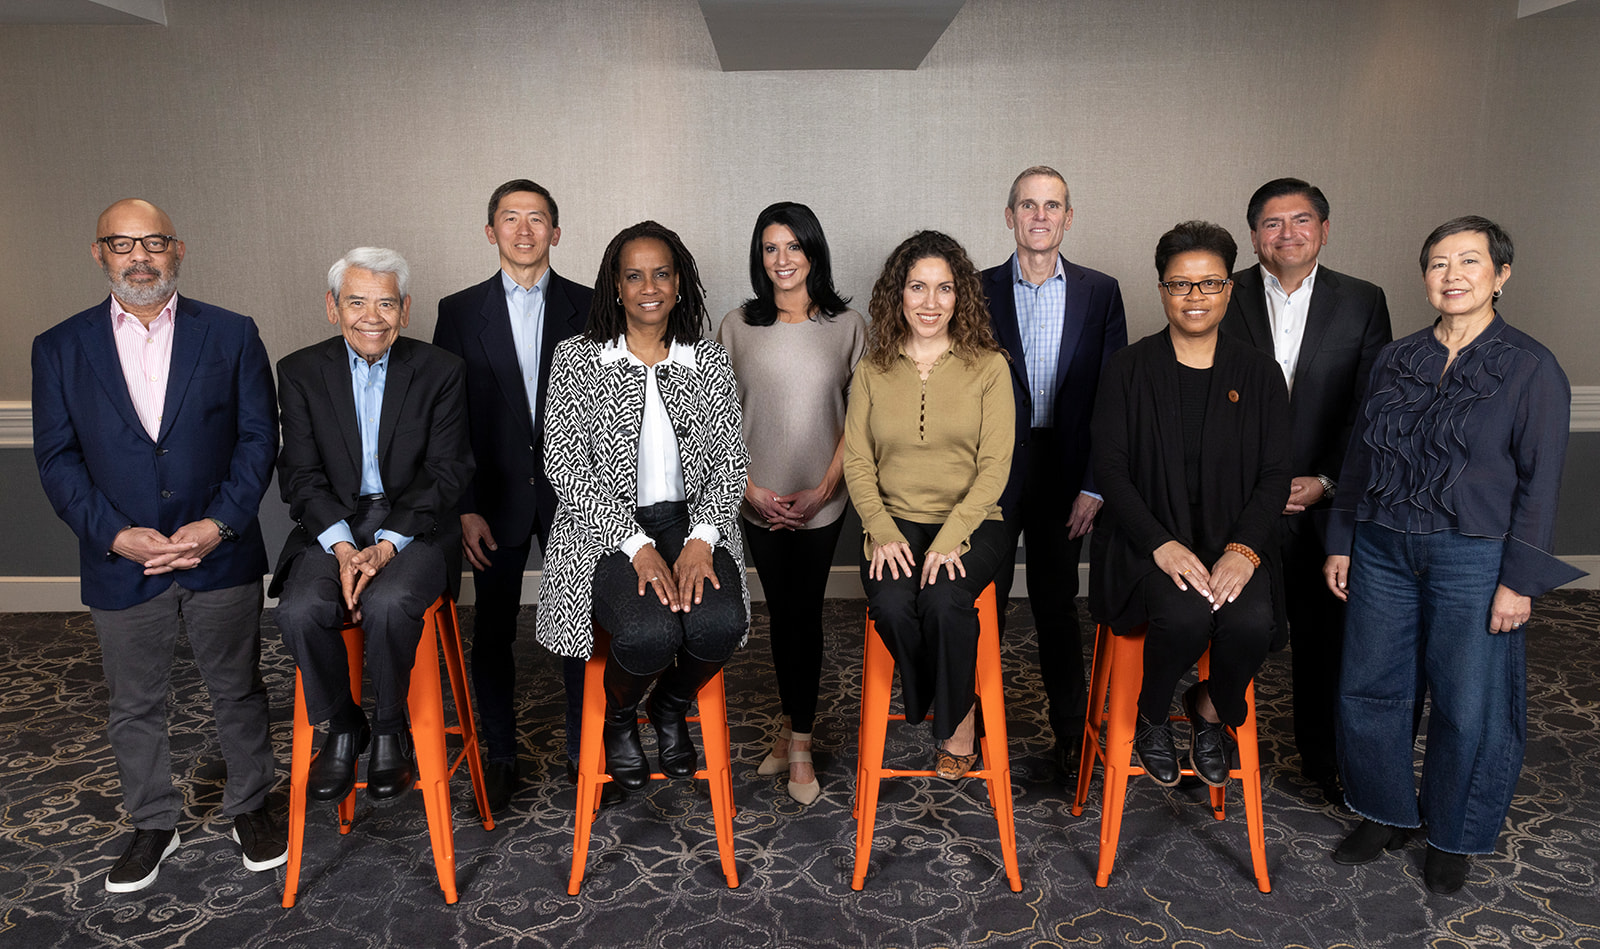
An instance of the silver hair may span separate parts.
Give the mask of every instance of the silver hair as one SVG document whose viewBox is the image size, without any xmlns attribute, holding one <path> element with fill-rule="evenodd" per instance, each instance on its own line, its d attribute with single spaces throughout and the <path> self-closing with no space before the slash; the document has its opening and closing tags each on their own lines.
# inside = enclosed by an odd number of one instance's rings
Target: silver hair
<svg viewBox="0 0 1600 949">
<path fill-rule="evenodd" d="M 399 252 L 387 248 L 371 247 L 358 247 L 351 250 L 333 264 L 328 273 L 328 288 L 337 303 L 342 286 L 342 280 L 346 271 L 352 268 L 365 270 L 375 273 L 390 273 L 395 275 L 399 295 L 403 298 L 408 295 L 410 272 L 408 263 Z"/>
</svg>

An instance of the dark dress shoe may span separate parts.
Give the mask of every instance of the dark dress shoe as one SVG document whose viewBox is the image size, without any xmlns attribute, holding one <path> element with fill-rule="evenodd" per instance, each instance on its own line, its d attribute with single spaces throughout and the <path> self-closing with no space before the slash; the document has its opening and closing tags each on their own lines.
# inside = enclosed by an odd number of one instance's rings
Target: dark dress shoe
<svg viewBox="0 0 1600 949">
<path fill-rule="evenodd" d="M 506 808 L 520 785 L 517 761 L 513 759 L 508 761 L 502 760 L 490 760 L 485 763 L 484 778 L 487 803 L 491 812 L 498 812 Z"/>
<path fill-rule="evenodd" d="M 1181 773 L 1169 722 L 1165 719 L 1154 723 L 1140 714 L 1134 740 L 1134 748 L 1141 766 L 1152 779 L 1161 785 L 1170 787 L 1178 783 Z"/>
<path fill-rule="evenodd" d="M 625 797 L 625 792 L 619 783 L 615 780 L 602 784 L 600 803 L 601 807 L 606 807 L 621 802 Z M 566 762 L 566 771 L 568 783 L 575 786 L 578 782 L 578 764 L 569 758 Z"/>
<path fill-rule="evenodd" d="M 387 800 L 398 796 L 415 785 L 412 762 L 405 746 L 404 735 L 397 733 L 375 734 L 368 764 L 367 781 L 367 796 L 373 800 Z"/>
<path fill-rule="evenodd" d="M 1431 892 L 1442 895 L 1449 895 L 1458 891 L 1464 886 L 1469 866 L 1469 855 L 1441 851 L 1430 844 L 1427 849 L 1423 870 L 1424 883 Z"/>
<path fill-rule="evenodd" d="M 1197 683 L 1184 692 L 1183 701 L 1190 728 L 1190 762 L 1193 769 L 1203 782 L 1216 788 L 1226 784 L 1229 770 L 1229 756 L 1225 729 L 1221 723 L 1208 722 L 1201 717 L 1197 706 L 1201 684 Z"/>
<path fill-rule="evenodd" d="M 663 673 L 646 706 L 647 715 L 657 734 L 658 760 L 662 773 L 673 778 L 690 777 L 698 764 L 698 752 L 693 743 L 687 721 L 687 714 L 700 688 L 721 670 L 724 663 L 701 660 L 682 650 L 675 658 L 674 664 Z"/>
<path fill-rule="evenodd" d="M 1383 824 L 1369 819 L 1363 819 L 1362 823 L 1336 848 L 1332 855 L 1334 862 L 1346 865 L 1359 865 L 1371 862 L 1387 851 L 1393 851 L 1404 846 L 1407 836 L 1407 829 Z"/>
<path fill-rule="evenodd" d="M 356 761 L 368 745 L 371 730 L 364 725 L 359 731 L 330 731 L 325 737 L 322 747 L 312 761 L 307 780 L 306 792 L 309 799 L 321 801 L 338 801 L 349 795 L 355 785 Z"/>
</svg>

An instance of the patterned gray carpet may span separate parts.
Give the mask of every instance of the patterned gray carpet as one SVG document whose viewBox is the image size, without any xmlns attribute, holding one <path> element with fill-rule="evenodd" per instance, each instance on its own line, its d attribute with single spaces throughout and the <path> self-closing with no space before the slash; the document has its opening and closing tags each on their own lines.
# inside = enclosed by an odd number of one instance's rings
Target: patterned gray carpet
<svg viewBox="0 0 1600 949">
<path fill-rule="evenodd" d="M 1474 863 L 1467 888 L 1455 897 L 1432 897 L 1420 885 L 1421 840 L 1365 868 L 1335 866 L 1326 854 L 1353 822 L 1298 778 L 1288 734 L 1287 653 L 1271 657 L 1258 682 L 1271 895 L 1256 892 L 1236 787 L 1227 821 L 1213 821 L 1202 794 L 1133 782 L 1111 885 L 1095 888 L 1099 781 L 1083 817 L 1074 818 L 1049 762 L 1028 610 L 1013 603 L 1005 659 L 1022 893 L 1008 890 L 982 783 L 916 779 L 885 784 L 871 869 L 864 892 L 850 890 L 855 825 L 850 817 L 863 603 L 832 602 L 817 759 L 824 796 L 803 809 L 754 771 L 771 735 L 776 706 L 763 611 L 750 645 L 729 665 L 727 683 L 736 768 L 738 890 L 727 889 L 718 870 L 708 798 L 687 782 L 660 782 L 597 819 L 583 895 L 566 896 L 574 791 L 563 778 L 558 665 L 531 642 L 531 612 L 523 612 L 525 787 L 490 833 L 471 818 L 465 776 L 454 787 L 459 904 L 448 906 L 437 889 L 419 797 L 358 807 L 354 831 L 341 839 L 329 806 L 310 814 L 299 904 L 281 909 L 283 872 L 246 872 L 220 815 L 221 766 L 205 693 L 190 662 L 180 661 L 172 703 L 173 747 L 188 805 L 181 829 L 185 842 L 147 891 L 118 897 L 104 892 L 101 879 L 124 845 L 115 768 L 104 735 L 105 698 L 96 643 L 86 614 L 0 614 L 0 947 L 571 946 L 1150 947 L 1600 947 L 1600 593 L 1547 596 L 1529 626 L 1529 757 L 1498 854 Z M 265 641 L 280 766 L 286 778 L 293 674 L 269 618 Z M 892 726 L 888 760 L 923 768 L 931 754 L 926 728 Z"/>
</svg>

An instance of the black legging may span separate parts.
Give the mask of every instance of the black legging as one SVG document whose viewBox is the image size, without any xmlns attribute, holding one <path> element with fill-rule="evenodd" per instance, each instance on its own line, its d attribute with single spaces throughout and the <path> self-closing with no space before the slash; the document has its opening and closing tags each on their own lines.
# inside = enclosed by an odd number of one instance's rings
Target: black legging
<svg viewBox="0 0 1600 949">
<path fill-rule="evenodd" d="M 830 524 L 809 530 L 772 530 L 745 522 L 745 538 L 764 590 L 770 616 L 770 641 L 781 704 L 794 732 L 810 733 L 813 729 L 818 700 L 823 648 L 822 610 L 827 581 L 844 518 L 840 517 Z"/>
</svg>

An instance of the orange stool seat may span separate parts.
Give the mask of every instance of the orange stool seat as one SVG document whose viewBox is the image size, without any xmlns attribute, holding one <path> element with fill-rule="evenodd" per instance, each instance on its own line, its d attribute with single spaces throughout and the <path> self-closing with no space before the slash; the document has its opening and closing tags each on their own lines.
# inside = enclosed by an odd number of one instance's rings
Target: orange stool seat
<svg viewBox="0 0 1600 949">
<path fill-rule="evenodd" d="M 1018 868 L 999 644 L 998 619 L 994 587 L 992 583 L 976 599 L 980 625 L 975 685 L 984 732 L 978 743 L 983 767 L 968 772 L 968 776 L 984 778 L 997 825 L 1005 872 L 1012 892 L 1022 891 Z M 866 625 L 856 791 L 854 813 L 858 825 L 852 889 L 862 890 L 869 865 L 880 782 L 885 777 L 934 776 L 933 770 L 884 769 L 883 760 L 888 721 L 904 721 L 904 714 L 889 715 L 895 663 L 869 616 Z"/>
<path fill-rule="evenodd" d="M 585 873 L 592 825 L 598 811 L 603 785 L 613 780 L 606 770 L 602 733 L 606 707 L 604 679 L 610 636 L 597 622 L 594 627 L 593 650 L 585 666 L 577 792 L 575 808 L 573 858 L 568 890 L 570 896 L 579 894 Z M 699 722 L 706 766 L 693 774 L 693 778 L 707 780 L 722 871 L 729 889 L 739 885 L 734 856 L 733 833 L 734 808 L 731 783 L 731 753 L 723 675 L 720 670 L 697 692 L 698 716 L 688 716 L 689 721 Z M 665 779 L 664 773 L 653 772 L 651 779 Z"/>
<path fill-rule="evenodd" d="M 408 706 L 418 779 L 416 785 L 422 791 L 439 885 L 448 904 L 457 902 L 452 818 L 449 795 L 449 781 L 464 760 L 468 763 L 477 808 L 485 830 L 493 829 L 465 675 L 461 641 L 453 602 L 443 595 L 425 612 L 422 634 L 410 680 Z M 295 905 L 300 874 L 307 801 L 306 788 L 313 749 L 314 729 L 308 720 L 300 673 L 297 668 L 291 766 L 288 856 L 283 907 Z M 360 703 L 365 635 L 360 626 L 351 622 L 342 629 L 350 664 L 352 697 Z M 441 652 L 447 668 L 457 720 L 455 725 L 445 725 L 439 659 Z M 355 790 L 337 804 L 339 833 L 349 834 L 354 816 Z M 446 749 L 446 735 L 461 736 L 462 748 L 452 761 Z"/>
<path fill-rule="evenodd" d="M 1096 885 L 1106 887 L 1114 865 L 1129 775 L 1145 774 L 1133 754 L 1132 746 L 1138 718 L 1137 700 L 1142 686 L 1144 635 L 1142 627 L 1126 636 L 1114 635 L 1108 625 L 1098 625 L 1076 794 L 1071 813 L 1081 816 L 1096 758 L 1103 764 L 1105 776 Z M 1253 681 L 1246 689 L 1247 716 L 1243 724 L 1231 730 L 1238 750 L 1239 766 L 1228 773 L 1241 784 L 1255 881 L 1260 892 L 1271 892 L 1266 859 Z M 1225 820 L 1225 786 L 1209 788 L 1213 814 L 1216 820 Z M 1201 679 L 1209 675 L 1209 648 L 1197 663 Z M 1191 767 L 1181 769 L 1184 775 L 1196 774 Z M 1181 715 L 1173 720 L 1186 721 Z"/>
</svg>

